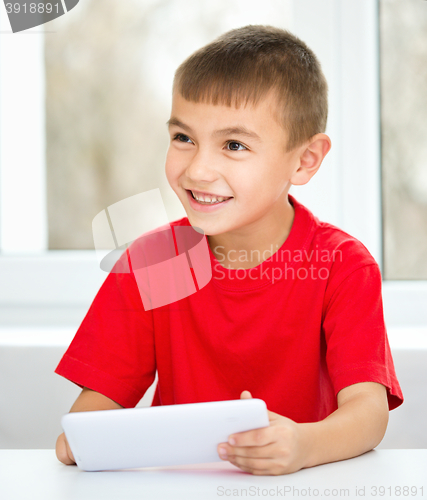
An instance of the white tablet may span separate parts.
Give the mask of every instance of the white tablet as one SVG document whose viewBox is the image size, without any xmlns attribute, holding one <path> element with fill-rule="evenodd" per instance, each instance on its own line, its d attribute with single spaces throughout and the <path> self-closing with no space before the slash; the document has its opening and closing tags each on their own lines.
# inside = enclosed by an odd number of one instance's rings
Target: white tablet
<svg viewBox="0 0 427 500">
<path fill-rule="evenodd" d="M 239 400 L 160 406 L 141 408 L 78 412 L 69 413 L 62 417 L 61 423 L 69 444 L 79 468 L 88 471 L 93 471 L 204 463 L 220 461 L 217 451 L 217 444 L 228 441 L 228 436 L 234 433 L 270 426 L 265 402 L 259 399 L 239 399 Z"/>
</svg>

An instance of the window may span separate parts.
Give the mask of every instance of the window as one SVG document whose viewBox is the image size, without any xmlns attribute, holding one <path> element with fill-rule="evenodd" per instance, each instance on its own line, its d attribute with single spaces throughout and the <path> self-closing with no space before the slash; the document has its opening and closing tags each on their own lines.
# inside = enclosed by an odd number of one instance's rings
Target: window
<svg viewBox="0 0 427 500">
<path fill-rule="evenodd" d="M 215 2 L 187 2 L 184 9 L 179 0 L 128 0 L 124 2 L 87 0 L 80 3 L 69 13 L 45 25 L 19 34 L 11 34 L 5 12 L 1 8 L 0 73 L 0 315 L 5 323 L 78 325 L 106 275 L 97 265 L 91 233 L 91 222 L 95 215 L 110 204 L 137 193 L 159 186 L 170 221 L 186 215 L 166 181 L 163 169 L 168 140 L 165 123 L 169 116 L 173 72 L 186 56 L 224 31 L 247 24 L 271 24 L 287 28 L 305 41 L 319 57 L 330 87 L 330 108 L 327 131 L 334 145 L 316 176 L 305 186 L 291 188 L 291 192 L 320 218 L 337 225 L 362 240 L 383 269 L 385 314 L 389 325 L 427 325 L 427 313 L 422 305 L 427 301 L 427 287 L 424 281 L 389 281 L 398 278 L 421 278 L 412 274 L 396 275 L 388 263 L 389 255 L 382 245 L 380 117 L 383 125 L 383 155 L 385 247 L 390 239 L 390 196 L 386 194 L 388 158 L 384 152 L 387 139 L 387 90 L 380 105 L 379 11 L 377 2 L 362 0 L 317 2 L 313 0 L 264 1 L 261 8 L 256 1 L 223 0 Z M 383 0 L 388 9 L 400 2 Z M 421 242 L 422 223 L 414 233 Z M 423 210 L 418 190 L 417 211 Z"/>
<path fill-rule="evenodd" d="M 427 71 L 427 3 L 416 0 L 408 0 L 404 2 L 397 0 L 380 0 L 381 115 L 382 145 L 382 180 L 384 239 L 384 274 L 386 279 L 427 279 L 427 95 L 426 91 Z"/>
<path fill-rule="evenodd" d="M 75 8 L 75 15 L 64 16 L 50 23 L 56 34 L 45 38 L 46 110 L 46 160 L 49 249 L 93 249 L 92 219 L 107 206 L 133 195 L 156 188 L 160 188 L 170 221 L 186 216 L 185 211 L 167 181 L 164 171 L 165 154 L 169 144 L 169 135 L 165 124 L 170 115 L 172 81 L 175 70 L 185 57 L 223 32 L 246 23 L 273 23 L 281 19 L 280 25 L 291 28 L 290 2 L 265 1 L 261 16 L 258 2 L 218 0 L 206 9 L 206 3 L 195 0 L 183 4 L 176 1 L 137 1 L 97 0 L 86 0 L 84 8 Z"/>
</svg>

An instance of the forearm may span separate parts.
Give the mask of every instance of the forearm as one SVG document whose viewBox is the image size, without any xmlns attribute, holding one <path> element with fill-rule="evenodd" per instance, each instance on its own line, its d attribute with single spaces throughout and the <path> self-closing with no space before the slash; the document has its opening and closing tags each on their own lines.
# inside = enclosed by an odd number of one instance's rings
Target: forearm
<svg viewBox="0 0 427 500">
<path fill-rule="evenodd" d="M 346 459 L 358 456 L 372 449 L 379 444 L 384 436 L 388 422 L 388 406 L 386 411 L 383 402 L 372 396 L 361 393 L 351 399 L 322 421 L 314 423 L 307 423 L 301 424 L 307 453 L 307 461 L 305 467 L 310 467 L 322 464 Z"/>
<path fill-rule="evenodd" d="M 123 407 L 109 398 L 97 392 L 91 390 L 85 387 L 74 403 L 69 412 L 95 411 L 102 410 L 119 409 L 123 408 Z"/>
<path fill-rule="evenodd" d="M 103 395 L 87 388 L 84 388 L 74 403 L 69 412 L 77 412 L 102 410 L 119 409 L 124 407 Z M 58 438 L 56 444 L 56 453 L 58 460 L 67 465 L 76 464 L 64 433 L 62 433 Z"/>
</svg>

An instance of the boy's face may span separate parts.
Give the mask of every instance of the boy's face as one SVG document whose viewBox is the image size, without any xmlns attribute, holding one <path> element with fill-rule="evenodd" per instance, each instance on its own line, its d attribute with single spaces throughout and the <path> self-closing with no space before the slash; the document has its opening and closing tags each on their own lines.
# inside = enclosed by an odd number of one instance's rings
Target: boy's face
<svg viewBox="0 0 427 500">
<path fill-rule="evenodd" d="M 191 225 L 202 229 L 207 236 L 233 232 L 242 236 L 275 227 L 289 208 L 287 197 L 291 177 L 300 165 L 299 161 L 300 149 L 286 153 L 287 133 L 277 122 L 273 116 L 273 108 L 277 105 L 273 96 L 264 99 L 256 106 L 249 105 L 238 109 L 221 105 L 189 102 L 176 92 L 173 97 L 171 116 L 169 122 L 170 144 L 166 159 L 166 177 L 184 207 Z M 191 190 L 233 198 L 214 205 L 202 205 L 192 198 Z M 237 131 L 223 129 L 244 128 L 257 136 L 246 135 Z"/>
</svg>

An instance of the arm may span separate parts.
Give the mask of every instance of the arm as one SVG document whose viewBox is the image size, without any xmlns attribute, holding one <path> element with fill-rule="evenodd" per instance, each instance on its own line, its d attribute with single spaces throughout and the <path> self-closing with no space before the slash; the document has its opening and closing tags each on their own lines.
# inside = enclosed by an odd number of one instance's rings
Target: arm
<svg viewBox="0 0 427 500">
<path fill-rule="evenodd" d="M 389 413 L 386 390 L 383 385 L 373 382 L 365 382 L 349 386 L 341 390 L 337 396 L 338 409 L 322 421 L 317 423 L 301 424 L 306 437 L 306 441 L 309 445 L 305 467 L 310 467 L 321 464 L 351 458 L 362 454 L 372 449 L 380 443 L 385 434 L 388 423 Z"/>
<path fill-rule="evenodd" d="M 313 423 L 299 423 L 269 411 L 270 427 L 235 434 L 229 437 L 229 443 L 220 443 L 218 450 L 221 458 L 226 459 L 244 471 L 257 475 L 278 475 L 292 473 L 304 468 L 355 457 L 370 450 L 379 444 L 384 436 L 387 427 L 389 411 L 385 386 L 374 382 L 364 382 L 349 386 L 341 390 L 337 396 L 338 409 L 322 421 Z M 228 456 L 221 456 L 220 448 L 225 448 Z M 252 397 L 243 392 L 241 397 Z M 230 442 L 234 438 L 234 444 Z"/>
<path fill-rule="evenodd" d="M 84 387 L 82 391 L 78 397 L 69 412 L 91 411 L 117 409 L 123 408 L 122 406 L 105 396 L 88 388 Z M 56 444 L 56 455 L 59 461 L 67 465 L 76 464 L 64 433 L 59 435 Z"/>
</svg>

